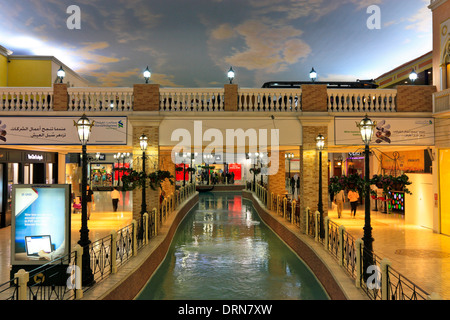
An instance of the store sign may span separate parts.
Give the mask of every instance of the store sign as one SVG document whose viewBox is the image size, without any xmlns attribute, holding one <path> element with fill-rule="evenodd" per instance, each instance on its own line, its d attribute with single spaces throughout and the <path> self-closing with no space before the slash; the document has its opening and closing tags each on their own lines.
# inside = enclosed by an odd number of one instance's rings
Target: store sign
<svg viewBox="0 0 450 320">
<path fill-rule="evenodd" d="M 44 156 L 40 154 L 31 154 L 27 153 L 26 156 L 26 160 L 41 161 L 45 160 L 44 159 Z"/>
<path fill-rule="evenodd" d="M 235 163 L 228 165 L 228 170 L 230 174 L 233 173 L 234 173 L 234 180 L 241 180 L 241 174 L 242 176 L 241 169 L 241 164 Z"/>
<path fill-rule="evenodd" d="M 70 239 L 70 185 L 13 185 L 12 194 L 12 217 L 11 226 L 12 230 L 11 249 L 11 265 L 42 265 L 69 253 L 71 244 Z"/>
<path fill-rule="evenodd" d="M 408 146 L 412 145 L 417 146 L 432 146 L 435 144 L 434 139 L 434 118 L 370 118 L 377 123 L 372 140 L 371 145 L 392 145 L 399 146 L 403 145 Z M 363 145 L 360 132 L 356 124 L 360 122 L 363 118 L 349 117 L 337 117 L 335 120 L 335 145 Z"/>
<path fill-rule="evenodd" d="M 0 117 L 5 132 L 3 136 L 4 139 L 0 140 L 0 145 L 79 145 L 80 143 L 74 121 L 76 122 L 80 117 L 6 117 Z M 89 119 L 94 122 L 88 144 L 91 145 L 127 145 L 127 117 L 90 117 Z"/>
</svg>

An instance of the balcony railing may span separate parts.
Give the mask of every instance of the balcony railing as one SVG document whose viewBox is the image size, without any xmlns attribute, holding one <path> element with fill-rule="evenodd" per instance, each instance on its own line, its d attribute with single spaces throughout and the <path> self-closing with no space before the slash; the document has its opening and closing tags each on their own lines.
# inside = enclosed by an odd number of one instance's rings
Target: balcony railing
<svg viewBox="0 0 450 320">
<path fill-rule="evenodd" d="M 331 112 L 396 112 L 396 98 L 397 90 L 393 89 L 328 89 L 328 111 Z"/>
<path fill-rule="evenodd" d="M 160 88 L 159 93 L 159 112 L 219 112 L 228 111 L 226 105 L 233 105 L 232 110 L 239 112 L 279 112 L 292 113 L 304 111 L 302 107 L 307 103 L 300 89 L 237 88 L 237 96 L 227 96 L 224 88 Z M 397 112 L 397 89 L 327 89 L 327 106 L 318 111 L 326 111 L 334 113 L 371 112 Z M 134 88 L 117 88 L 87 87 L 85 88 L 67 88 L 67 111 L 118 112 L 126 112 L 133 111 L 135 96 Z M 52 88 L 35 88 L 5 87 L 0 89 L 0 111 L 55 111 L 58 99 Z M 450 110 L 450 91 L 445 91 L 435 95 L 435 112 Z M 226 101 L 226 96 L 233 101 Z"/>
<path fill-rule="evenodd" d="M 53 88 L 39 88 L 17 87 L 0 87 L 0 111 L 51 111 L 53 107 Z"/>
<path fill-rule="evenodd" d="M 449 112 L 450 110 L 450 89 L 449 89 L 442 91 L 438 92 L 433 95 L 433 113 Z"/>
</svg>

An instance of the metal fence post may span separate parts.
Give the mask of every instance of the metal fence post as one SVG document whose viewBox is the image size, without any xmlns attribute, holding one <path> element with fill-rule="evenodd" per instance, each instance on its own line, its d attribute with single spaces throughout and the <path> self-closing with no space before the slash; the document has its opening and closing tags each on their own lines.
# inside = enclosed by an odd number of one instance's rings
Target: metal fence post
<svg viewBox="0 0 450 320">
<path fill-rule="evenodd" d="M 110 254 L 111 258 L 111 273 L 114 274 L 117 272 L 117 232 L 114 230 L 112 230 L 111 233 L 111 250 Z"/>
<path fill-rule="evenodd" d="M 155 233 L 155 237 L 158 233 L 158 229 L 159 225 L 158 227 L 159 222 L 158 220 L 157 209 L 155 208 L 153 208 L 152 213 L 154 217 Z"/>
<path fill-rule="evenodd" d="M 388 258 L 384 258 L 380 263 L 381 271 L 381 288 L 382 300 L 389 300 L 389 281 L 388 270 L 391 265 L 391 263 Z"/>
<path fill-rule="evenodd" d="M 356 257 L 356 274 L 355 285 L 357 288 L 361 288 L 362 270 L 362 257 L 363 245 L 363 241 L 361 238 L 357 239 L 355 243 Z"/>
<path fill-rule="evenodd" d="M 27 300 L 27 284 L 29 280 L 29 273 L 23 269 L 21 269 L 14 275 L 17 279 L 17 284 L 18 286 L 17 290 L 17 294 L 18 300 Z"/>
<path fill-rule="evenodd" d="M 144 225 L 145 229 L 144 243 L 145 245 L 149 243 L 149 223 L 148 225 L 149 220 L 149 216 L 147 212 L 145 212 L 143 216 Z"/>
<path fill-rule="evenodd" d="M 327 215 L 324 219 L 324 229 L 325 233 L 324 242 L 324 246 L 325 250 L 328 250 L 329 232 L 329 223 L 330 219 Z"/>
<path fill-rule="evenodd" d="M 310 209 L 311 208 L 307 207 L 305 209 L 305 230 L 307 235 L 309 235 L 309 213 Z"/>
<path fill-rule="evenodd" d="M 343 237 L 345 230 L 345 226 L 341 225 L 340 227 L 339 225 L 339 263 L 342 267 L 344 264 L 344 240 L 343 242 L 344 237 Z"/>
<path fill-rule="evenodd" d="M 133 256 L 135 256 L 137 255 L 137 224 L 136 220 L 133 219 L 132 222 L 133 238 L 132 236 Z"/>
</svg>

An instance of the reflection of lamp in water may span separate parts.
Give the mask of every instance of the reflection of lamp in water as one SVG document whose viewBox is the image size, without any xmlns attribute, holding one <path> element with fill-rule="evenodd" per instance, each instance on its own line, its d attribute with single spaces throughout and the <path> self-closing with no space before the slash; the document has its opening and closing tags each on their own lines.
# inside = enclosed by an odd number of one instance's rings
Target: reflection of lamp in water
<svg viewBox="0 0 450 320">
<path fill-rule="evenodd" d="M 141 218 L 140 225 L 139 238 L 143 240 L 144 234 L 143 221 L 143 217 L 147 210 L 146 207 L 146 184 L 145 181 L 142 187 L 142 194 L 141 209 L 140 220 Z M 139 139 L 140 147 L 142 151 L 142 156 L 143 160 L 142 171 L 143 175 L 146 176 L 146 169 L 145 165 L 146 157 L 145 152 L 147 148 L 148 144 L 148 139 L 145 134 L 142 134 L 140 138 Z"/>
<path fill-rule="evenodd" d="M 91 269 L 89 244 L 92 242 L 89 239 L 89 230 L 87 224 L 87 156 L 86 147 L 91 131 L 92 126 L 94 125 L 94 121 L 91 122 L 84 114 L 76 123 L 74 120 L 74 124 L 77 128 L 79 139 L 82 145 L 82 185 L 81 189 L 82 195 L 82 225 L 80 231 L 80 239 L 77 243 L 83 248 L 82 263 L 82 281 L 83 285 L 90 285 L 94 283 L 93 274 Z"/>
<path fill-rule="evenodd" d="M 325 233 L 324 235 L 323 220 L 323 211 L 322 190 L 322 150 L 324 149 L 325 143 L 325 137 L 321 134 L 319 134 L 316 139 L 316 145 L 317 149 L 319 152 L 319 184 L 318 205 L 318 211 L 320 214 L 320 237 L 324 239 Z"/>
</svg>

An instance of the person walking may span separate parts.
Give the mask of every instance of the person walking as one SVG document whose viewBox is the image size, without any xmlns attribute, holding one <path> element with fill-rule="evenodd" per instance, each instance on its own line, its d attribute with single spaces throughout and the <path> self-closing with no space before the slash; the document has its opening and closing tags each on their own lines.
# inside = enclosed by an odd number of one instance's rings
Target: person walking
<svg viewBox="0 0 450 320">
<path fill-rule="evenodd" d="M 120 199 L 120 193 L 117 189 L 117 187 L 114 187 L 112 192 L 111 193 L 112 204 L 113 208 L 113 212 L 117 212 L 119 199 Z"/>
<path fill-rule="evenodd" d="M 341 215 L 343 210 L 345 199 L 345 197 L 344 190 L 340 190 L 334 197 L 334 201 L 337 206 L 338 219 L 339 218 L 341 218 Z"/>
<path fill-rule="evenodd" d="M 359 196 L 359 193 L 355 190 L 349 190 L 348 194 L 348 198 L 350 202 L 351 206 L 351 216 L 355 217 L 356 213 Z"/>
</svg>

